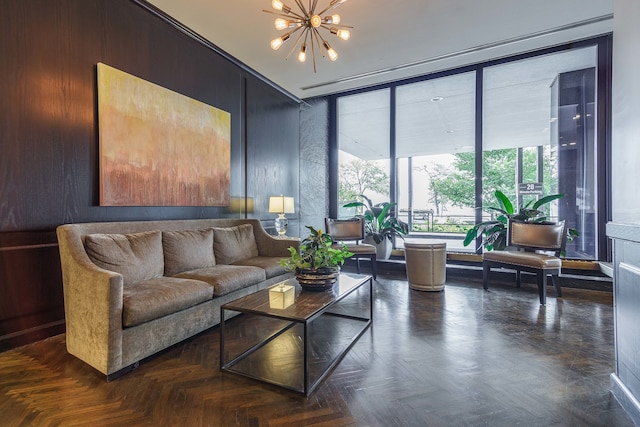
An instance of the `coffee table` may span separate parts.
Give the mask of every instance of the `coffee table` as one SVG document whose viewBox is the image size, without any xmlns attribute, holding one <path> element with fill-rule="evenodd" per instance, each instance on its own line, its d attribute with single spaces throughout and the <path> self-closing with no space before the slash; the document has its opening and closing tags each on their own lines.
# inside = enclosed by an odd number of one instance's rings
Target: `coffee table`
<svg viewBox="0 0 640 427">
<path fill-rule="evenodd" d="M 271 308 L 268 288 L 222 305 L 220 320 L 220 369 L 276 385 L 308 396 L 342 359 L 373 321 L 373 277 L 366 275 L 341 273 L 332 291 L 318 292 L 303 290 L 294 278 L 280 283 L 295 287 L 295 298 L 292 304 L 285 308 Z M 232 322 L 225 322 L 225 315 L 229 312 L 243 313 L 243 319 L 237 326 Z M 255 321 L 256 328 L 249 326 Z"/>
</svg>

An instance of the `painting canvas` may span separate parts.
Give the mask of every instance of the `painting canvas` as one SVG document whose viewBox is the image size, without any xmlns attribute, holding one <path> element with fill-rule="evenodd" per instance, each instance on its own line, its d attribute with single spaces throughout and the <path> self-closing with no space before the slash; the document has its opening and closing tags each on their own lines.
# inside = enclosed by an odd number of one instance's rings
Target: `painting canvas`
<svg viewBox="0 0 640 427">
<path fill-rule="evenodd" d="M 105 206 L 225 206 L 229 205 L 230 173 L 230 114 L 226 112 L 103 64 L 98 63 L 98 99 L 100 166 L 100 205 Z"/>
</svg>

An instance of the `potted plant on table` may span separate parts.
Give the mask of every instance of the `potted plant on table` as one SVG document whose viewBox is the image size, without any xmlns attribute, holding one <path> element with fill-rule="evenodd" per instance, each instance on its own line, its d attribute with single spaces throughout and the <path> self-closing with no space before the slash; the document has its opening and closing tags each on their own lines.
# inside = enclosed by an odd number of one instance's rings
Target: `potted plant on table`
<svg viewBox="0 0 640 427">
<path fill-rule="evenodd" d="M 366 237 L 365 242 L 376 246 L 377 255 L 377 259 L 389 259 L 391 252 L 393 238 L 397 236 L 404 240 L 404 236 L 408 234 L 409 230 L 408 224 L 393 216 L 393 208 L 398 204 L 394 202 L 385 202 L 374 205 L 370 199 L 363 195 L 359 195 L 367 202 L 352 202 L 344 205 L 345 208 L 360 207 L 364 207 L 365 231 Z"/>
<path fill-rule="evenodd" d="M 336 248 L 332 246 L 334 241 L 331 235 L 325 233 L 320 229 L 316 229 L 310 226 L 305 227 L 310 231 L 310 235 L 301 241 L 299 248 L 289 247 L 290 257 L 286 258 L 280 260 L 280 265 L 284 266 L 287 271 L 294 271 L 297 279 L 300 284 L 304 289 L 313 290 L 324 290 L 331 289 L 336 280 L 340 270 L 340 266 L 343 265 L 345 260 L 354 254 L 347 250 L 344 243 L 341 248 Z"/>
<path fill-rule="evenodd" d="M 498 206 L 492 206 L 485 208 L 489 211 L 500 214 L 494 219 L 478 223 L 473 226 L 467 233 L 463 243 L 466 247 L 479 237 L 482 238 L 481 244 L 476 250 L 478 253 L 483 247 L 485 251 L 498 250 L 504 250 L 507 246 L 507 233 L 508 221 L 535 222 L 539 223 L 547 220 L 544 212 L 539 209 L 544 205 L 554 200 L 559 199 L 565 196 L 564 194 L 555 194 L 543 197 L 536 201 L 530 201 L 525 206 L 520 206 L 516 213 L 514 206 L 504 193 L 496 189 L 494 194 L 498 202 Z M 567 240 L 571 241 L 580 234 L 574 228 L 567 228 Z"/>
</svg>

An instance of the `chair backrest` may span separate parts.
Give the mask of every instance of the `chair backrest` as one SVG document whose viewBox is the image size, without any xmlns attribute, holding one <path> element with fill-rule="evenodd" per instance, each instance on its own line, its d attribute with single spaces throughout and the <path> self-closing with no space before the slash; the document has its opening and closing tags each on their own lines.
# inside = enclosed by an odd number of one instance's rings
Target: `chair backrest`
<svg viewBox="0 0 640 427">
<path fill-rule="evenodd" d="M 514 221 L 509 221 L 508 227 L 507 238 L 508 245 L 523 248 L 526 250 L 539 250 L 554 251 L 558 257 L 564 249 L 566 238 L 566 225 L 564 220 L 557 223 L 534 223 Z"/>
<path fill-rule="evenodd" d="M 326 233 L 331 235 L 335 241 L 356 240 L 356 241 L 364 239 L 365 236 L 364 231 L 364 219 L 361 217 L 356 217 L 349 219 L 339 219 L 325 218 L 325 229 Z"/>
</svg>

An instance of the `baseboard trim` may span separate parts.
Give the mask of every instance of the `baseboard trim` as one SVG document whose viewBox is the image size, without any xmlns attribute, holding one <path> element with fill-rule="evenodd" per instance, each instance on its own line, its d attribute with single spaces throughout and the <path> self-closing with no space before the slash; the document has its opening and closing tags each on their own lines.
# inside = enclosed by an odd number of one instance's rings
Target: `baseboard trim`
<svg viewBox="0 0 640 427">
<path fill-rule="evenodd" d="M 628 388 L 624 384 L 615 373 L 610 374 L 611 388 L 611 392 L 616 399 L 627 413 L 634 423 L 636 425 L 640 426 L 640 403 Z"/>
</svg>

